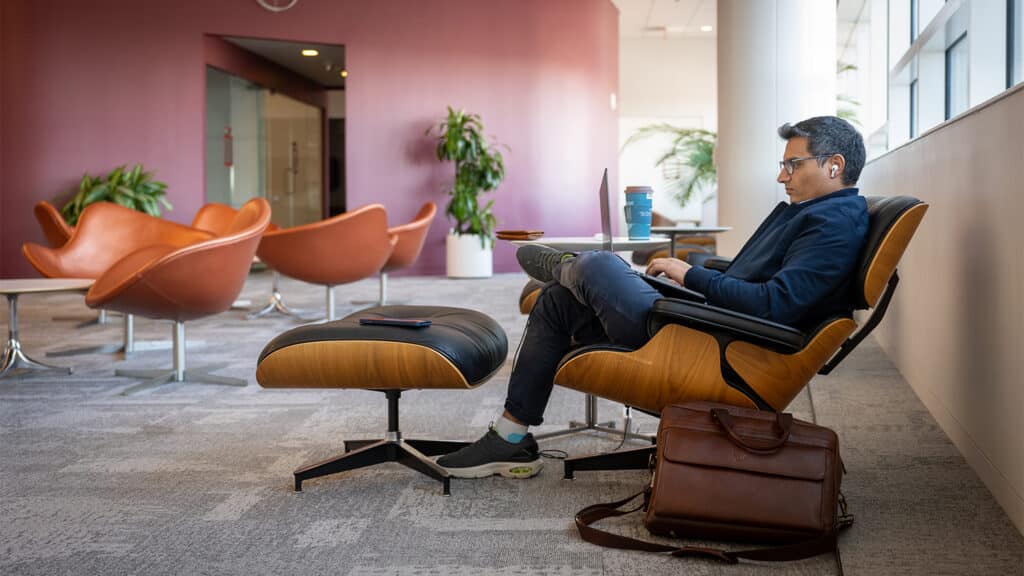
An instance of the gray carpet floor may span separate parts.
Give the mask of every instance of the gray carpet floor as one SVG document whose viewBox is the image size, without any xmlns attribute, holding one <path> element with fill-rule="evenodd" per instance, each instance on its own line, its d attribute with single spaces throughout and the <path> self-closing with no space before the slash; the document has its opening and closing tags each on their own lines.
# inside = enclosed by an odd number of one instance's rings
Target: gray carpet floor
<svg viewBox="0 0 1024 576">
<path fill-rule="evenodd" d="M 51 320 L 54 315 L 89 314 L 78 294 L 24 296 L 19 302 L 22 345 L 31 356 L 76 368 L 72 377 L 40 372 L 0 379 L 0 574 L 140 574 L 539 575 L 560 576 L 653 574 L 837 574 L 836 559 L 826 556 L 791 563 L 726 566 L 707 561 L 599 548 L 580 540 L 571 521 L 582 506 L 627 496 L 648 481 L 645 471 L 581 472 L 575 481 L 562 480 L 560 461 L 550 459 L 540 476 L 527 480 L 453 480 L 451 497 L 442 496 L 440 483 L 393 463 L 306 482 L 302 493 L 292 492 L 292 470 L 341 452 L 343 440 L 378 437 L 386 425 L 383 394 L 353 390 L 263 390 L 254 382 L 255 362 L 262 347 L 275 335 L 297 324 L 279 315 L 248 321 L 239 310 L 188 323 L 188 338 L 205 343 L 188 349 L 189 366 L 226 362 L 221 374 L 249 379 L 246 388 L 184 383 L 129 396 L 119 393 L 136 382 L 112 376 L 114 368 L 169 367 L 170 351 L 141 352 L 130 357 L 94 355 L 46 359 L 44 353 L 72 346 L 118 343 L 121 322 L 86 328 Z M 845 574 L 1024 574 L 1024 540 L 880 349 L 870 338 L 831 376 L 818 378 L 791 406 L 796 415 L 837 429 L 848 473 L 843 484 L 857 523 L 840 538 Z M 474 390 L 409 392 L 402 396 L 402 429 L 405 436 L 474 440 L 500 412 L 513 359 L 511 352 L 505 366 L 490 382 Z M 480 310 L 496 318 L 507 331 L 513 351 L 526 323 L 518 313 L 517 298 L 526 276 L 511 273 L 484 280 L 402 277 L 389 281 L 390 299 L 412 304 L 456 305 Z M 542 446 L 576 455 L 615 449 L 620 441 L 611 435 L 591 433 L 543 441 Z M 583 416 L 583 395 L 556 388 L 541 433 Z M 285 279 L 281 286 L 290 304 L 323 311 L 323 289 Z M 346 302 L 376 298 L 375 279 L 336 288 L 340 315 L 355 309 Z M 269 293 L 270 274 L 252 274 L 241 296 L 261 305 Z M 137 339 L 169 339 L 171 323 L 137 319 Z M 605 524 L 620 533 L 646 536 L 639 514 Z M 601 401 L 601 418 L 621 419 L 623 407 Z M 641 430 L 653 433 L 658 422 L 641 415 Z"/>
</svg>

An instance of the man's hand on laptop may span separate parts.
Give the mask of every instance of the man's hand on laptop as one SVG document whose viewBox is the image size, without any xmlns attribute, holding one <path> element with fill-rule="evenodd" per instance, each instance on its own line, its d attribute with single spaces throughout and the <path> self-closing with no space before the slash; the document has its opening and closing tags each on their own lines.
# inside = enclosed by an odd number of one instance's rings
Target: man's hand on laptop
<svg viewBox="0 0 1024 576">
<path fill-rule="evenodd" d="M 691 266 L 684 261 L 674 258 L 654 258 L 647 266 L 646 273 L 651 276 L 657 276 L 662 275 L 681 285 L 684 285 L 684 278 Z"/>
</svg>

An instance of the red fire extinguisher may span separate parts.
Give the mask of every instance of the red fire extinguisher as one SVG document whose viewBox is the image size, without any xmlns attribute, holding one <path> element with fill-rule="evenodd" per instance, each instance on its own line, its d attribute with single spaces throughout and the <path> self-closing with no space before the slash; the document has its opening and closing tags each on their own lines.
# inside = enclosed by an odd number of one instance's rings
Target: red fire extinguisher
<svg viewBox="0 0 1024 576">
<path fill-rule="evenodd" d="M 231 167 L 233 164 L 233 139 L 230 126 L 225 126 L 223 138 L 223 161 L 225 167 Z"/>
</svg>

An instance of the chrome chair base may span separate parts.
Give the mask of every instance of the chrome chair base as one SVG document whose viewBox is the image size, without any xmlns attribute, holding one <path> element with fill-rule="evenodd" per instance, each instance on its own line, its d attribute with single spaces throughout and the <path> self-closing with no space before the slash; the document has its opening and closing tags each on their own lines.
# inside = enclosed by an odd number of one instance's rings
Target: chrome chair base
<svg viewBox="0 0 1024 576">
<path fill-rule="evenodd" d="M 58 350 L 46 353 L 46 357 L 59 357 L 98 354 L 121 354 L 124 358 L 128 358 L 135 352 L 139 352 L 169 350 L 173 348 L 173 340 L 160 340 L 136 342 L 134 338 L 134 315 L 127 313 L 124 318 L 123 343 L 71 348 Z M 194 341 L 187 344 L 191 348 L 204 346 L 206 341 Z"/>
<path fill-rule="evenodd" d="M 252 320 L 269 314 L 275 312 L 294 318 L 301 321 L 308 321 L 316 319 L 304 314 L 302 310 L 292 308 L 285 304 L 279 291 L 274 291 L 271 296 L 267 304 L 261 309 L 255 312 L 251 312 L 246 315 L 247 319 Z"/>
<path fill-rule="evenodd" d="M 6 294 L 8 305 L 8 339 L 5 345 L 0 366 L 0 378 L 17 370 L 53 370 L 62 371 L 69 375 L 73 370 L 69 367 L 54 366 L 46 364 L 33 359 L 22 352 L 18 332 L 18 323 L 17 304 L 18 294 L 14 293 Z"/>
<path fill-rule="evenodd" d="M 570 420 L 568 428 L 556 431 L 534 434 L 535 439 L 539 440 L 592 431 L 610 434 L 621 437 L 622 441 L 637 440 L 653 443 L 657 439 L 655 435 L 632 431 L 633 423 L 630 409 L 627 405 L 622 429 L 616 428 L 616 422 L 612 420 L 604 422 L 598 422 L 597 411 L 597 397 L 587 394 L 585 400 L 585 418 L 583 422 Z"/>
<path fill-rule="evenodd" d="M 100 309 L 97 315 L 92 317 L 76 316 L 56 316 L 51 319 L 54 321 L 64 321 L 77 322 L 75 328 L 83 328 L 98 325 L 107 325 L 111 319 L 108 317 L 114 313 L 108 313 L 106 310 Z"/>
<path fill-rule="evenodd" d="M 115 376 L 142 379 L 146 381 L 131 387 L 121 392 L 121 395 L 130 395 L 142 391 L 158 387 L 165 384 L 180 382 L 212 384 L 245 387 L 249 382 L 245 379 L 214 375 L 210 373 L 227 367 L 229 363 L 221 363 L 185 370 L 179 376 L 175 370 L 161 370 L 157 369 L 141 370 L 115 370 Z"/>
<path fill-rule="evenodd" d="M 8 340 L 5 346 L 3 355 L 0 361 L 0 378 L 19 370 L 54 370 L 63 372 L 67 374 L 72 374 L 72 368 L 68 367 L 49 365 L 33 359 L 25 354 L 20 347 L 20 342 L 17 340 Z"/>
<path fill-rule="evenodd" d="M 300 310 L 291 308 L 285 304 L 279 289 L 280 275 L 277 271 L 273 271 L 272 291 L 271 296 L 267 304 L 261 309 L 255 312 L 250 312 L 246 317 L 250 320 L 264 316 L 273 312 L 276 312 L 296 319 L 305 322 L 316 321 L 318 317 L 311 317 L 305 314 Z"/>
<path fill-rule="evenodd" d="M 115 370 L 115 376 L 143 379 L 147 380 L 123 391 L 120 395 L 127 395 L 153 388 L 169 383 L 184 382 L 205 383 L 234 386 L 247 386 L 248 381 L 244 379 L 213 375 L 211 372 L 227 367 L 229 363 L 220 363 L 193 369 L 185 369 L 185 355 L 186 343 L 184 322 L 174 322 L 173 335 L 173 368 L 169 370 L 125 370 L 119 369 Z"/>
</svg>

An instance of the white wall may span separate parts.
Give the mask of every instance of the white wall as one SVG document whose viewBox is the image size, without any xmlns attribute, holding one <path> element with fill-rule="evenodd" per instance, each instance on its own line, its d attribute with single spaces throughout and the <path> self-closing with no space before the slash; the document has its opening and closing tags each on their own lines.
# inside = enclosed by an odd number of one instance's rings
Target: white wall
<svg viewBox="0 0 1024 576">
<path fill-rule="evenodd" d="M 620 73 L 618 100 L 620 123 L 620 147 L 637 128 L 645 125 L 666 122 L 677 126 L 717 130 L 717 66 L 716 39 L 710 35 L 706 37 L 625 38 L 620 39 L 619 69 Z M 702 220 L 705 225 L 714 225 L 717 208 L 715 200 L 702 205 L 692 201 L 685 209 L 677 204 L 662 184 L 661 172 L 652 163 L 667 146 L 666 141 L 653 138 L 629 146 L 620 152 L 619 179 L 622 185 L 650 185 L 655 188 L 654 208 L 676 220 Z"/>
<path fill-rule="evenodd" d="M 1024 358 L 1024 260 L 1020 255 L 1024 232 L 1020 220 L 1024 210 L 1024 198 L 1019 191 L 1024 175 L 1019 136 L 1024 133 L 1024 86 L 980 106 L 867 164 L 860 182 L 865 193 L 887 195 L 910 194 L 932 205 L 899 267 L 901 282 L 888 314 L 875 334 L 898 369 L 1022 532 L 1024 528 Z"/>
</svg>

